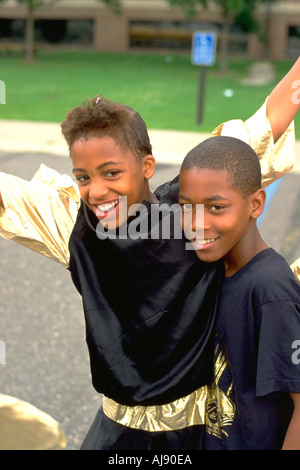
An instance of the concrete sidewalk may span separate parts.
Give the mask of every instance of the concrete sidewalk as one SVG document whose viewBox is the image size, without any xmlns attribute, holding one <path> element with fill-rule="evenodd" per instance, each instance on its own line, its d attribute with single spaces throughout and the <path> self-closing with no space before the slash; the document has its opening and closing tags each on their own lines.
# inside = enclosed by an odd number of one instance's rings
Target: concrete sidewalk
<svg viewBox="0 0 300 470">
<path fill-rule="evenodd" d="M 0 120 L 0 148 L 2 151 L 25 152 L 40 152 L 62 156 L 68 156 L 68 149 L 65 141 L 61 133 L 60 125 L 55 123 L 32 122 L 26 121 L 18 121 Z M 159 163 L 164 163 L 177 164 L 181 162 L 187 151 L 201 141 L 210 136 L 209 134 L 169 131 L 151 130 L 149 133 L 155 157 Z"/>
<path fill-rule="evenodd" d="M 0 120 L 0 151 L 5 152 L 19 152 L 42 153 L 51 154 L 59 156 L 68 156 L 68 151 L 67 146 L 61 132 L 59 124 L 52 123 L 21 121 Z M 149 133 L 153 149 L 153 153 L 158 163 L 169 164 L 180 164 L 187 152 L 200 142 L 209 137 L 209 133 L 187 132 L 155 130 L 151 129 Z M 296 141 L 296 162 L 293 171 L 295 173 L 300 174 L 300 141 Z"/>
</svg>

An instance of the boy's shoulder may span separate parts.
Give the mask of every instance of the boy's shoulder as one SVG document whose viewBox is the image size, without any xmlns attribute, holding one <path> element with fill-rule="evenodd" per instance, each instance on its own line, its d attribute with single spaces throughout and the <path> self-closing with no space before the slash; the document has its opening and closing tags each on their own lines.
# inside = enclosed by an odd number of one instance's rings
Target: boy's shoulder
<svg viewBox="0 0 300 470">
<path fill-rule="evenodd" d="M 296 303 L 300 305 L 300 286 L 286 260 L 272 248 L 267 248 L 256 255 L 250 261 L 231 277 L 225 278 L 222 289 L 223 300 L 227 299 L 227 302 L 237 301 L 237 299 L 243 299 L 248 298 L 252 306 L 256 307 L 270 303 L 287 301 Z"/>
<path fill-rule="evenodd" d="M 245 282 L 249 283 L 249 289 L 258 296 L 261 302 L 264 303 L 278 301 L 293 301 L 300 304 L 300 286 L 286 260 L 277 252 L 273 248 L 269 248 L 256 255 L 248 264 L 244 278 Z"/>
</svg>

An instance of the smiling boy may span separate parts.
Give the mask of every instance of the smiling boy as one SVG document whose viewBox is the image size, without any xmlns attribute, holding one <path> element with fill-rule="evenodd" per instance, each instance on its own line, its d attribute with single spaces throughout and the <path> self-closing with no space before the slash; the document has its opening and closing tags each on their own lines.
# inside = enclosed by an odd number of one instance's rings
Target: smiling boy
<svg viewBox="0 0 300 470">
<path fill-rule="evenodd" d="M 69 147 L 75 176 L 82 201 L 69 242 L 70 258 L 69 269 L 75 286 L 82 295 L 93 384 L 96 390 L 103 395 L 103 403 L 83 444 L 81 449 L 183 449 L 200 448 L 203 436 L 203 414 L 206 391 L 205 386 L 211 376 L 211 361 L 207 360 L 211 346 L 210 333 L 215 313 L 215 299 L 218 295 L 219 265 L 200 265 L 192 251 L 186 252 L 183 237 L 177 239 L 172 226 L 169 238 L 132 238 L 128 232 L 130 208 L 143 206 L 145 219 L 151 219 L 153 206 L 159 208 L 163 204 L 172 200 L 172 189 L 163 187 L 154 196 L 148 186 L 155 166 L 148 134 L 145 124 L 137 112 L 128 107 L 95 97 L 90 106 L 80 106 L 70 111 L 62 125 L 62 130 Z M 120 230 L 125 237 L 98 238 L 98 221 L 115 229 L 118 236 Z M 193 413 L 195 400 L 202 401 L 202 412 Z M 120 207 L 124 199 L 127 207 Z M 173 199 L 178 200 L 174 191 Z M 134 214 L 129 221 L 135 220 Z"/>
<path fill-rule="evenodd" d="M 244 153 L 233 159 L 234 145 L 248 150 L 248 146 L 241 141 L 226 137 L 217 137 L 213 140 L 207 140 L 189 152 L 184 161 L 181 168 L 179 201 L 180 205 L 191 204 L 194 208 L 197 203 L 204 205 L 204 227 L 196 227 L 196 217 L 193 217 L 192 231 L 200 234 L 200 238 L 196 236 L 192 242 L 198 258 L 208 263 L 224 259 L 226 275 L 231 275 L 248 261 L 248 257 L 253 257 L 254 251 L 263 249 L 267 246 L 261 240 L 255 221 L 262 211 L 266 192 L 260 189 L 261 181 L 260 166 L 249 168 L 248 154 Z M 250 205 L 253 201 L 248 195 L 253 193 L 254 189 L 258 190 L 256 213 L 249 215 Z M 243 178 L 234 178 L 239 172 L 243 173 Z M 229 164 L 232 160 L 233 169 L 228 170 Z"/>
<path fill-rule="evenodd" d="M 91 107 L 77 107 L 69 112 L 61 127 L 69 148 L 73 166 L 73 173 L 77 182 L 81 198 L 96 216 L 100 220 L 107 222 L 114 220 L 117 227 L 125 222 L 131 207 L 144 201 L 158 202 L 158 200 L 150 190 L 148 181 L 153 175 L 155 167 L 155 161 L 145 124 L 138 114 L 131 108 L 96 97 L 91 103 Z M 126 197 L 127 201 L 126 207 L 120 207 L 120 201 Z"/>
<path fill-rule="evenodd" d="M 285 260 L 265 244 L 259 233 L 256 222 L 263 211 L 266 197 L 265 192 L 261 187 L 261 170 L 256 154 L 249 146 L 240 140 L 228 137 L 215 137 L 200 144 L 187 155 L 181 167 L 179 201 L 181 205 L 190 204 L 194 212 L 197 204 L 204 205 L 204 218 L 201 226 L 193 216 L 192 227 L 196 235 L 192 241 L 199 260 L 212 263 L 222 259 L 224 264 L 224 278 L 220 293 L 214 340 L 214 381 L 210 387 L 207 399 L 205 449 L 242 450 L 300 449 L 300 366 L 292 361 L 292 345 L 300 336 L 300 287 Z"/>
</svg>

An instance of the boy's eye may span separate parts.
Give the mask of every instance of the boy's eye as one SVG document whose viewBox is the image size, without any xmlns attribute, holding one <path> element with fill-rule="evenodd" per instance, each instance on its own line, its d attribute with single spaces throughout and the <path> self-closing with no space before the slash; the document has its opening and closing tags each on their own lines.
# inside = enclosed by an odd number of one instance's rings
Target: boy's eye
<svg viewBox="0 0 300 470">
<path fill-rule="evenodd" d="M 224 206 L 219 205 L 215 205 L 211 207 L 211 210 L 214 212 L 218 212 L 224 209 Z"/>
<path fill-rule="evenodd" d="M 78 175 L 80 176 L 76 176 L 76 180 L 79 184 L 83 184 L 86 183 L 87 179 L 88 181 L 88 176 L 82 175 Z"/>
<path fill-rule="evenodd" d="M 112 171 L 107 171 L 105 174 L 105 176 L 110 177 L 115 177 L 119 175 L 120 173 L 120 171 L 118 170 L 110 170 Z"/>
</svg>

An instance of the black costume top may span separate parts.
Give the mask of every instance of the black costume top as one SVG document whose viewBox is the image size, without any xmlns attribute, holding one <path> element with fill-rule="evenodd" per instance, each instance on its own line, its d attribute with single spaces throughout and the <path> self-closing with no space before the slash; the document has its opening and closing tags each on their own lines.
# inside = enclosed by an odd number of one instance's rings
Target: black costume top
<svg viewBox="0 0 300 470">
<path fill-rule="evenodd" d="M 93 385 L 98 392 L 124 405 L 158 405 L 170 402 L 187 395 L 209 381 L 212 376 L 212 342 L 211 334 L 216 312 L 219 283 L 223 273 L 223 263 L 205 264 L 199 261 L 194 252 L 186 249 L 186 241 L 183 236 L 178 237 L 171 220 L 171 239 L 158 238 L 136 239 L 99 239 L 96 232 L 98 220 L 83 202 L 69 243 L 70 255 L 70 271 L 74 284 L 82 296 L 86 322 L 86 335 L 89 352 Z M 163 185 L 156 192 L 161 204 L 144 203 L 145 215 L 149 221 L 151 210 L 160 210 L 163 204 L 177 203 L 178 187 L 178 177 L 170 183 Z M 170 211 L 163 212 L 162 219 L 170 215 Z M 127 227 L 134 219 L 130 218 Z"/>
</svg>

